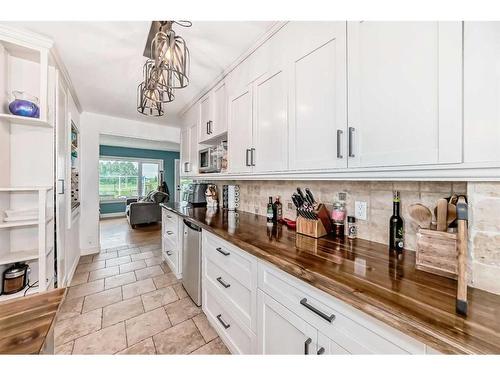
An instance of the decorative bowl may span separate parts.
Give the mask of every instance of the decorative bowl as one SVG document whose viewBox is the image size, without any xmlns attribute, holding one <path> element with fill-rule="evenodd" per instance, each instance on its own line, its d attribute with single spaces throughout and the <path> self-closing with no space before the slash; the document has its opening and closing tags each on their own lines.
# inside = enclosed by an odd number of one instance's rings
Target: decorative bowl
<svg viewBox="0 0 500 375">
<path fill-rule="evenodd" d="M 9 104 L 9 111 L 14 115 L 26 117 L 39 118 L 39 109 L 38 104 L 39 102 L 37 97 L 31 95 L 21 91 L 13 91 L 12 94 L 14 96 L 14 100 Z"/>
</svg>

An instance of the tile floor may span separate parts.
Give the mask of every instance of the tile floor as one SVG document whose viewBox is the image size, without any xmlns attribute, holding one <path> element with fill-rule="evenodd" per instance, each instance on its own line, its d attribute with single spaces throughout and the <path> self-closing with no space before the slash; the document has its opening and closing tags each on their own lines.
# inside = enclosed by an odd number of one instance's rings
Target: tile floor
<svg viewBox="0 0 500 375">
<path fill-rule="evenodd" d="M 81 258 L 63 304 L 58 315 L 55 330 L 56 354 L 229 354 L 228 350 L 209 323 L 201 308 L 197 307 L 187 295 L 181 284 L 162 260 L 158 232 L 156 236 L 151 233 L 141 240 L 107 248 L 98 254 L 85 256 Z"/>
</svg>

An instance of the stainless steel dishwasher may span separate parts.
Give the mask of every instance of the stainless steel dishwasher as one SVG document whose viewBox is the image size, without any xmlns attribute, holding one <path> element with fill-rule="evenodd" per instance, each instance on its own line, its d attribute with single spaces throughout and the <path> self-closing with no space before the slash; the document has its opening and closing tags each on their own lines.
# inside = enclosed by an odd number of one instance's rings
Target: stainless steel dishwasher
<svg viewBox="0 0 500 375">
<path fill-rule="evenodd" d="M 182 283 L 186 291 L 196 305 L 201 306 L 201 228 L 191 222 L 184 219 L 183 257 L 182 260 Z"/>
</svg>

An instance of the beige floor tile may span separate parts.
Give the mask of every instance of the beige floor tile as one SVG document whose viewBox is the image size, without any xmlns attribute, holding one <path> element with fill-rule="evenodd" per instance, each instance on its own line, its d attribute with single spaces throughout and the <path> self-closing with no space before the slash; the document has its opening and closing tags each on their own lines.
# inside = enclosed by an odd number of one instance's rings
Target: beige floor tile
<svg viewBox="0 0 500 375">
<path fill-rule="evenodd" d="M 92 310 L 110 305 L 118 302 L 122 300 L 122 292 L 120 287 L 116 287 L 116 288 L 105 290 L 101 292 L 90 295 L 85 297 L 85 300 L 83 306 L 83 312 L 87 312 Z"/>
<path fill-rule="evenodd" d="M 105 260 L 114 258 L 118 257 L 118 251 L 107 251 L 109 252 L 104 252 L 97 254 L 93 256 L 93 262 Z"/>
<path fill-rule="evenodd" d="M 139 261 L 135 261 L 120 265 L 119 267 L 120 269 L 120 273 L 125 273 L 133 271 L 144 268 L 147 266 L 144 260 L 137 260 Z"/>
<path fill-rule="evenodd" d="M 137 280 L 141 280 L 151 278 L 156 276 L 163 275 L 164 273 L 160 266 L 156 265 L 156 266 L 149 267 L 137 270 L 135 272 Z"/>
<path fill-rule="evenodd" d="M 92 263 L 92 260 L 94 255 L 90 254 L 92 255 L 89 255 L 81 256 L 79 260 L 78 265 L 80 265 Z"/>
<path fill-rule="evenodd" d="M 171 322 L 174 326 L 179 323 L 191 318 L 201 313 L 201 309 L 195 305 L 189 297 L 185 298 L 180 300 L 172 303 L 164 307 Z"/>
<path fill-rule="evenodd" d="M 65 299 L 61 305 L 57 314 L 57 320 L 60 321 L 78 316 L 81 314 L 84 297 L 78 297 L 80 298 L 69 299 Z"/>
<path fill-rule="evenodd" d="M 141 298 L 136 296 L 135 298 L 129 299 L 107 306 L 103 308 L 103 316 L 102 323 L 103 327 L 109 326 L 121 321 L 125 321 L 126 320 L 144 313 L 144 310 Z"/>
<path fill-rule="evenodd" d="M 101 328 L 101 319 L 102 313 L 101 308 L 81 315 L 76 317 L 57 322 L 54 330 L 55 342 L 58 346 L 94 332 Z"/>
<path fill-rule="evenodd" d="M 146 338 L 154 335 L 170 327 L 171 325 L 163 307 L 150 311 L 126 321 L 126 327 L 128 344 L 132 345 Z"/>
<path fill-rule="evenodd" d="M 159 307 L 164 306 L 179 299 L 177 295 L 172 287 L 167 287 L 165 288 L 159 289 L 142 295 L 141 297 L 145 310 L 148 311 L 153 310 Z"/>
<path fill-rule="evenodd" d="M 105 261 L 99 261 L 91 263 L 78 265 L 76 270 L 75 273 L 87 272 L 99 269 L 105 268 Z"/>
<path fill-rule="evenodd" d="M 75 286 L 70 287 L 65 298 L 69 299 L 81 297 L 96 293 L 104 290 L 104 280 L 101 279 L 87 283 Z"/>
<path fill-rule="evenodd" d="M 73 351 L 73 354 L 113 354 L 126 348 L 127 346 L 127 339 L 125 329 L 125 324 L 122 322 L 99 331 L 75 340 Z"/>
<path fill-rule="evenodd" d="M 229 350 L 228 349 L 225 345 L 220 338 L 216 338 L 207 344 L 203 346 L 191 353 L 191 354 L 196 355 L 205 355 L 216 354 L 221 355 L 226 354 L 230 354 Z"/>
<path fill-rule="evenodd" d="M 144 260 L 147 266 L 150 267 L 156 265 L 160 266 L 163 261 L 162 257 L 160 256 L 155 256 L 157 257 L 148 258 Z"/>
<path fill-rule="evenodd" d="M 59 355 L 68 355 L 72 354 L 74 343 L 74 341 L 71 341 L 67 343 L 59 346 L 56 346 L 54 350 L 54 354 Z"/>
<path fill-rule="evenodd" d="M 188 354 L 206 344 L 205 342 L 192 320 L 188 320 L 180 324 L 174 326 L 152 337 L 158 354 Z"/>
<path fill-rule="evenodd" d="M 178 283 L 178 284 L 171 285 L 174 289 L 180 300 L 184 298 L 189 296 L 188 295 L 183 286 L 182 283 Z"/>
<path fill-rule="evenodd" d="M 83 272 L 79 273 L 76 273 L 74 274 L 70 283 L 70 286 L 74 286 L 82 284 L 88 282 L 89 274 L 89 272 Z"/>
<path fill-rule="evenodd" d="M 152 279 L 146 279 L 137 282 L 122 286 L 123 296 L 123 300 L 144 294 L 152 291 L 156 289 Z"/>
<path fill-rule="evenodd" d="M 128 272 L 130 273 L 126 273 L 113 276 L 109 277 L 105 279 L 105 289 L 115 288 L 116 287 L 132 283 L 136 281 L 136 278 L 134 272 Z"/>
<path fill-rule="evenodd" d="M 156 354 L 156 351 L 152 338 L 150 337 L 136 344 L 131 346 L 124 350 L 118 353 L 119 354 L 143 354 L 147 355 Z"/>
<path fill-rule="evenodd" d="M 218 335 L 207 319 L 204 313 L 202 313 L 192 318 L 193 321 L 202 335 L 204 339 L 207 343 L 218 337 Z"/>
<path fill-rule="evenodd" d="M 118 252 L 118 256 L 121 257 L 128 255 L 135 254 L 141 253 L 140 252 L 139 248 L 128 248 L 130 249 L 119 250 Z"/>
<path fill-rule="evenodd" d="M 109 259 L 105 261 L 106 263 L 106 267 L 109 267 L 116 266 L 128 263 L 132 260 L 128 254 L 127 256 L 125 256 Z"/>
<path fill-rule="evenodd" d="M 90 271 L 89 280 L 90 281 L 101 279 L 112 276 L 117 275 L 120 273 L 118 265 L 114 267 L 110 267 L 101 269 L 100 270 Z"/>
<path fill-rule="evenodd" d="M 139 247 L 139 248 L 142 253 L 147 252 L 154 250 L 161 249 L 161 245 L 159 244 L 153 243 L 155 244 L 144 245 Z"/>
<path fill-rule="evenodd" d="M 179 281 L 172 272 L 167 274 L 162 275 L 154 277 L 153 278 L 154 284 L 155 284 L 157 288 L 161 288 L 175 284 L 179 283 Z"/>
<path fill-rule="evenodd" d="M 112 246 L 101 249 L 101 253 L 104 252 L 108 252 L 117 251 L 130 248 L 128 244 L 119 244 L 121 245 Z"/>
<path fill-rule="evenodd" d="M 138 254 L 134 254 L 130 255 L 130 256 L 133 261 L 138 260 L 150 258 L 155 257 L 155 253 L 151 251 L 146 251 L 148 252 L 143 252 Z"/>
<path fill-rule="evenodd" d="M 171 273 L 172 271 L 166 262 L 162 262 L 160 265 L 161 268 L 163 269 L 164 273 Z M 153 259 L 152 257 L 151 259 Z"/>
</svg>

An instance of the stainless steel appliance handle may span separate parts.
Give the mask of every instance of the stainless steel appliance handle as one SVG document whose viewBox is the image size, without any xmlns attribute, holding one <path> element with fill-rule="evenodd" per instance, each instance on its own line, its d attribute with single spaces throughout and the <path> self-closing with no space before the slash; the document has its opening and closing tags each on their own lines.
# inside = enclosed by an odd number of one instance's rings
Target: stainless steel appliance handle
<svg viewBox="0 0 500 375">
<path fill-rule="evenodd" d="M 354 127 L 349 127 L 348 145 L 349 151 L 348 149 L 349 155 L 349 157 L 355 157 L 354 151 L 353 148 L 353 141 L 355 129 Z"/>
<path fill-rule="evenodd" d="M 216 316 L 217 320 L 221 323 L 224 328 L 225 329 L 226 329 L 230 328 L 230 324 L 229 324 L 225 322 L 224 321 L 221 316 L 221 314 L 220 314 Z"/>
<path fill-rule="evenodd" d="M 343 157 L 341 147 L 341 140 L 343 133 L 344 132 L 340 129 L 338 129 L 337 132 L 337 157 L 338 159 L 342 159 Z"/>
<path fill-rule="evenodd" d="M 301 298 L 300 304 L 304 306 L 311 311 L 318 315 L 322 318 L 330 323 L 331 323 L 335 320 L 335 316 L 336 315 L 332 314 L 330 316 L 324 313 L 308 303 L 307 300 L 307 298 L 303 298 L 302 300 Z"/>
</svg>

